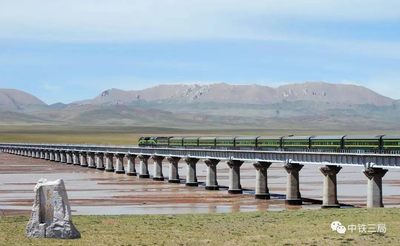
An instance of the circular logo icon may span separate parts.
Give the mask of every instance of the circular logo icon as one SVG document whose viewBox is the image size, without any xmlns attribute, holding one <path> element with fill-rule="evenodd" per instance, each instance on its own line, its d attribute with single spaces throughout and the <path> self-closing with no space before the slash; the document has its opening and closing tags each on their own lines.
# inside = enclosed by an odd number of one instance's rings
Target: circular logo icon
<svg viewBox="0 0 400 246">
<path fill-rule="evenodd" d="M 337 221 L 335 221 L 331 223 L 331 227 L 332 231 L 337 231 L 337 227 L 342 225 L 341 222 Z"/>
</svg>

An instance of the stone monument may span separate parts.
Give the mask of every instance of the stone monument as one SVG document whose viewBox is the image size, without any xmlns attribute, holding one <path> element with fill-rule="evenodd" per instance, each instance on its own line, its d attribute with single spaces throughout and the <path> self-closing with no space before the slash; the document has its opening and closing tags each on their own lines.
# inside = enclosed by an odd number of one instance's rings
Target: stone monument
<svg viewBox="0 0 400 246">
<path fill-rule="evenodd" d="M 67 194 L 63 180 L 59 179 L 55 181 L 48 181 L 45 179 L 40 179 L 34 189 L 36 194 L 33 205 L 31 217 L 26 228 L 26 233 L 27 237 L 36 238 L 52 238 L 69 239 L 80 238 L 80 234 L 79 232 L 72 223 L 71 212 Z"/>
</svg>

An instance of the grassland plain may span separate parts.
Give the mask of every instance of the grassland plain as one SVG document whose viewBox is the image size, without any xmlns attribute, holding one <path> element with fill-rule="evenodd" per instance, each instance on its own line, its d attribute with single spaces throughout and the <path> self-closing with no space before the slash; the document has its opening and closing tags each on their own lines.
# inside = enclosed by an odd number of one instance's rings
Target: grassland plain
<svg viewBox="0 0 400 246">
<path fill-rule="evenodd" d="M 400 228 L 400 208 L 389 208 L 385 209 L 347 209 L 315 210 L 307 211 L 303 210 L 274 212 L 260 212 L 221 214 L 182 215 L 100 216 L 73 216 L 74 223 L 82 234 L 82 239 L 72 240 L 36 239 L 28 239 L 24 236 L 24 232 L 28 217 L 19 216 L 9 217 L 0 217 L 0 245 L 301 245 L 400 245 L 400 236 L 398 232 Z M 343 225 L 373 224 L 384 223 L 388 232 L 382 234 L 376 233 L 368 233 L 362 234 L 358 230 L 341 235 L 331 230 L 330 224 L 338 219 Z"/>
<path fill-rule="evenodd" d="M 0 125 L 0 142 L 15 142 L 38 143 L 97 144 L 120 145 L 136 145 L 139 137 L 144 135 L 169 136 L 180 135 L 197 136 L 212 135 L 216 136 L 221 135 L 236 136 L 240 135 L 257 136 L 263 135 L 266 136 L 281 136 L 290 134 L 303 135 L 343 135 L 347 134 L 362 135 L 387 134 L 395 134 L 395 132 L 369 131 L 357 131 L 347 132 L 343 130 L 335 130 L 315 131 L 308 129 L 186 129 L 170 128 L 148 127 L 105 126 L 71 125 Z"/>
</svg>

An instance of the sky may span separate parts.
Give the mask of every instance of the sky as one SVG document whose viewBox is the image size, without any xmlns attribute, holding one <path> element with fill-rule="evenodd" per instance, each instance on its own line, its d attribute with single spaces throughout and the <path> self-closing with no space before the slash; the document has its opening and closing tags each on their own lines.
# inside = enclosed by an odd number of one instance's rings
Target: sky
<svg viewBox="0 0 400 246">
<path fill-rule="evenodd" d="M 0 0 L 0 88 L 15 88 L 31 93 L 48 103 L 69 102 L 95 97 L 104 90 L 111 88 L 131 90 L 141 89 L 160 84 L 198 83 L 203 84 L 222 82 L 233 84 L 259 84 L 275 87 L 283 84 L 310 81 L 320 81 L 362 85 L 395 99 L 400 99 L 400 0 L 326 0 L 322 1 L 300 0 L 135 0 Z"/>
</svg>

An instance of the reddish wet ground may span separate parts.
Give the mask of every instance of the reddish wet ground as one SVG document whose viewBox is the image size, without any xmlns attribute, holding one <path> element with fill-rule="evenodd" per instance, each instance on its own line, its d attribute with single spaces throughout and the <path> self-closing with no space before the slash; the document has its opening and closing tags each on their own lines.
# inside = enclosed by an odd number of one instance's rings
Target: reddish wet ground
<svg viewBox="0 0 400 246">
<path fill-rule="evenodd" d="M 280 164 L 273 164 L 269 170 L 268 180 L 271 193 L 275 195 L 268 201 L 254 199 L 255 170 L 251 163 L 244 163 L 241 169 L 241 180 L 243 188 L 247 189 L 243 195 L 228 195 L 226 188 L 219 191 L 205 191 L 203 186 L 197 187 L 187 187 L 183 184 L 171 184 L 167 182 L 157 181 L 101 171 L 82 167 L 0 153 L 0 215 L 29 214 L 33 200 L 33 188 L 37 181 L 42 178 L 53 180 L 60 178 L 64 179 L 74 214 L 160 214 L 203 213 L 300 209 L 296 207 L 286 207 L 282 196 L 285 192 L 286 182 L 286 173 Z M 360 167 L 344 167 L 338 175 L 338 198 L 340 202 L 358 206 L 365 206 L 367 180 Z M 319 166 L 305 166 L 300 173 L 301 191 L 303 197 L 320 200 L 322 195 L 322 185 L 323 177 L 319 170 Z M 386 175 L 383 182 L 384 202 L 386 206 L 400 206 L 400 169 L 391 169 Z M 228 186 L 228 169 L 226 163 L 219 163 L 218 168 L 218 183 L 223 186 Z M 204 163 L 200 162 L 197 166 L 198 180 L 205 183 L 206 167 Z M 185 179 L 186 166 L 183 162 L 179 164 L 179 171 L 181 178 Z M 317 209 L 321 205 L 308 203 L 300 208 L 307 209 Z M 164 164 L 164 175 L 168 174 L 168 165 Z M 153 166 L 152 162 L 149 166 L 150 174 Z"/>
</svg>

